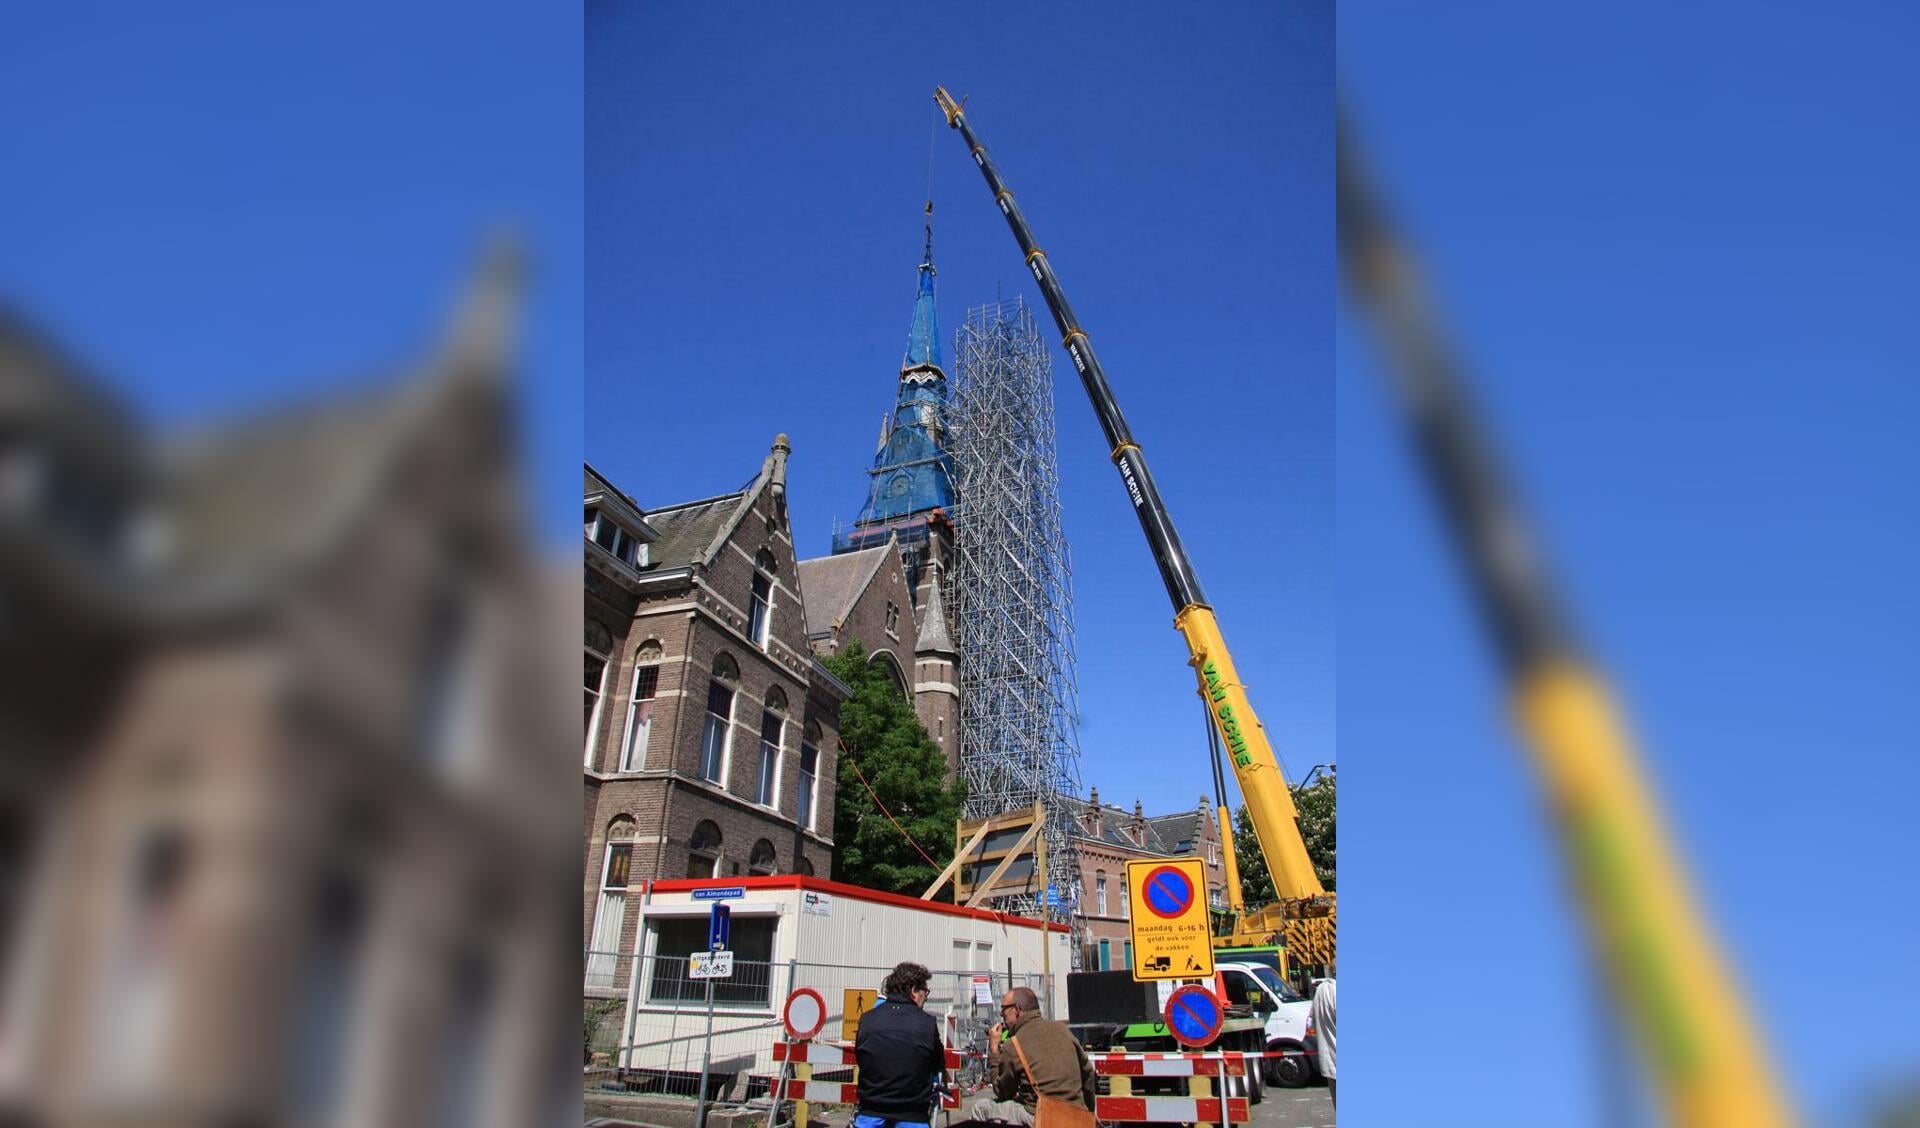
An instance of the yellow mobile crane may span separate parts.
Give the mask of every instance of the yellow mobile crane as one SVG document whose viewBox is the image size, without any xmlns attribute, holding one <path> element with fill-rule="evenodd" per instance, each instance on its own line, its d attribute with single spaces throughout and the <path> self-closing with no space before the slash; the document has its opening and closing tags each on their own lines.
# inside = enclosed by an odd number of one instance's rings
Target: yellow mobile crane
<svg viewBox="0 0 1920 1128">
<path fill-rule="evenodd" d="M 1266 942 L 1285 933 L 1293 950 L 1310 952 L 1309 963 L 1331 963 L 1333 899 L 1318 879 L 1297 826 L 1295 806 L 1263 728 L 1246 695 L 1215 618 L 1159 494 L 1151 472 L 1120 411 L 1089 338 L 1072 311 L 1045 252 L 1039 248 L 1013 196 L 969 124 L 961 105 L 941 86 L 934 95 L 950 127 L 959 131 L 999 206 L 1044 297 L 1096 413 L 1114 463 L 1127 490 L 1175 611 L 1174 624 L 1187 642 L 1198 685 L 1215 735 L 1231 762 L 1280 903 L 1251 918 L 1244 916 L 1228 815 L 1215 756 L 1219 824 L 1226 855 L 1229 894 L 1235 922 L 1232 935 L 1216 938 L 1216 945 Z"/>
</svg>

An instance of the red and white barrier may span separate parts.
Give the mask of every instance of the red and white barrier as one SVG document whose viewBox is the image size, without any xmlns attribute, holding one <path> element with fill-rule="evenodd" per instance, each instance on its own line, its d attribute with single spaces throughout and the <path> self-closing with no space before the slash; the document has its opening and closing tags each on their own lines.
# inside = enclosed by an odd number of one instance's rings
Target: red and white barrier
<svg viewBox="0 0 1920 1128">
<path fill-rule="evenodd" d="M 1220 1097 L 1151 1096 L 1147 1097 L 1104 1096 L 1096 1098 L 1095 1117 L 1101 1121 L 1212 1124 L 1221 1122 Z M 1249 1103 L 1246 1098 L 1233 1097 L 1227 1099 L 1228 1119 L 1234 1123 L 1245 1123 L 1251 1119 Z"/>
<path fill-rule="evenodd" d="M 783 1042 L 774 1043 L 773 1056 L 775 1061 L 805 1062 L 812 1065 L 851 1066 L 856 1064 L 855 1049 L 851 1043 L 839 1042 Z M 961 1063 L 960 1051 L 949 1047 L 945 1051 L 946 1066 L 950 1069 L 958 1069 Z"/>
<path fill-rule="evenodd" d="M 773 1044 L 773 1059 L 797 1065 L 844 1067 L 857 1064 L 853 1044 L 779 1041 Z M 777 1096 L 781 1099 L 810 1104 L 856 1104 L 858 1099 L 857 1082 L 820 1081 L 798 1078 L 786 1078 L 778 1081 Z M 961 1104 L 959 1093 L 943 1090 L 940 1095 L 941 1108 L 958 1111 Z M 960 1065 L 960 1053 L 948 1047 L 945 1052 L 947 1068 L 954 1069 Z"/>
</svg>

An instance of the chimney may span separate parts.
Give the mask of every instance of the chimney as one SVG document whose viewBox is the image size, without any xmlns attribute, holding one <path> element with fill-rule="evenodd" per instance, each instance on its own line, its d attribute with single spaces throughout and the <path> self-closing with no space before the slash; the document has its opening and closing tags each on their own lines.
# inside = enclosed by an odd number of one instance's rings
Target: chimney
<svg viewBox="0 0 1920 1128">
<path fill-rule="evenodd" d="M 770 478 L 770 491 L 777 504 L 785 502 L 786 467 L 787 459 L 791 450 L 787 433 L 777 434 L 769 454 L 763 465 L 762 473 Z"/>
</svg>

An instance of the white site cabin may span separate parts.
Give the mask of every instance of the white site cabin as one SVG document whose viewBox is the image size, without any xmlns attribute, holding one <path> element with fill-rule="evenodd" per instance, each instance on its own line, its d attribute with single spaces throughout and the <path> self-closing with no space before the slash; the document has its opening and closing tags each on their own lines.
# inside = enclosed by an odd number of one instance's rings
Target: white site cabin
<svg viewBox="0 0 1920 1128">
<path fill-rule="evenodd" d="M 878 990 L 887 971 L 903 960 L 921 963 L 934 972 L 927 1008 L 958 1038 L 996 1021 L 999 995 L 1008 988 L 1009 975 L 1044 996 L 1042 942 L 1049 943 L 1054 1013 L 1064 1011 L 1070 954 L 1067 925 L 906 897 L 801 875 L 655 881 L 646 888 L 640 908 L 639 973 L 632 976 L 624 1013 L 621 1068 L 699 1074 L 706 1026 L 706 981 L 686 978 L 687 957 L 706 950 L 712 901 L 695 897 L 698 890 L 739 889 L 743 895 L 725 899 L 731 914 L 732 976 L 712 981 L 715 988 L 712 1055 L 714 1074 L 773 1075 L 772 1043 L 783 1038 L 779 1011 L 794 987 L 812 987 L 825 999 L 827 1019 L 816 1040 L 841 1040 L 848 989 Z"/>
</svg>

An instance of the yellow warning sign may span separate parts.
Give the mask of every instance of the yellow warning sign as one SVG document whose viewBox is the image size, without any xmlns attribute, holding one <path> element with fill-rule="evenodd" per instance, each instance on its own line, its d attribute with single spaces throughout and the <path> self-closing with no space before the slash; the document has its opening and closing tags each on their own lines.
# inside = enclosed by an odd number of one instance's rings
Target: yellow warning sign
<svg viewBox="0 0 1920 1128">
<path fill-rule="evenodd" d="M 870 989 L 856 989 L 850 988 L 843 991 L 843 1015 L 841 1040 L 851 1042 L 855 1040 L 861 1016 L 875 1006 L 877 1001 L 877 991 Z"/>
<path fill-rule="evenodd" d="M 1136 981 L 1205 978 L 1214 974 L 1204 867 L 1199 859 L 1148 859 L 1127 861 L 1133 955 L 1133 977 Z"/>
</svg>

